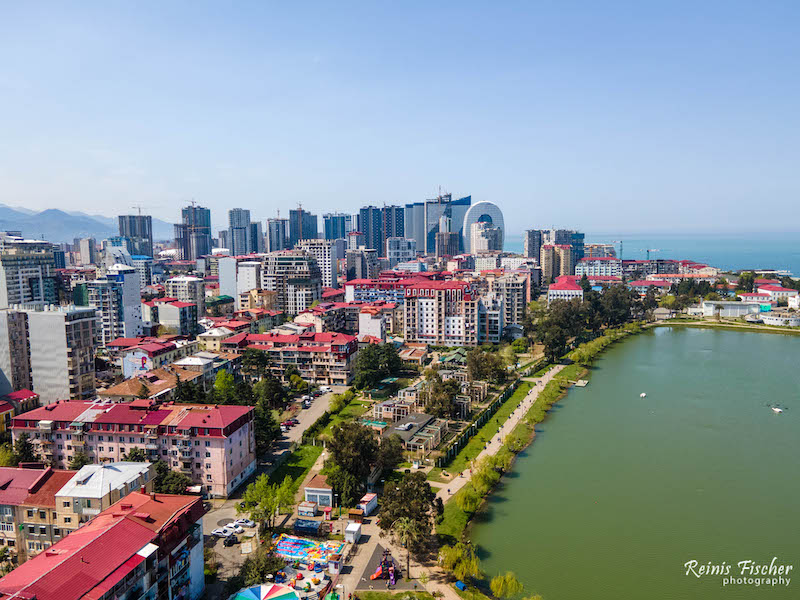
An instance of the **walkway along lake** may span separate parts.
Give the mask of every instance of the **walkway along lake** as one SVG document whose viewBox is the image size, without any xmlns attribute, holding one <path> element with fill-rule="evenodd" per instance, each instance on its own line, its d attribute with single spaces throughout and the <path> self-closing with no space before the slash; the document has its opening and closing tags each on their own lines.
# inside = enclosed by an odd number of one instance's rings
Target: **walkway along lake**
<svg viewBox="0 0 800 600">
<path fill-rule="evenodd" d="M 512 569 L 526 586 L 525 596 L 540 592 L 546 600 L 635 600 L 800 598 L 800 461 L 800 340 L 792 336 L 682 328 L 656 328 L 612 346 L 595 362 L 587 388 L 572 388 L 538 428 L 535 443 L 518 457 L 513 470 L 491 495 L 485 512 L 476 517 L 469 536 L 478 545 L 483 568 L 489 576 Z M 793 565 L 788 586 L 723 585 L 723 576 L 686 576 L 686 561 L 732 565 L 730 577 L 740 574 L 739 561 L 752 560 L 769 564 L 774 556 L 777 564 Z M 775 415 L 769 405 L 777 403 L 788 410 Z"/>
</svg>

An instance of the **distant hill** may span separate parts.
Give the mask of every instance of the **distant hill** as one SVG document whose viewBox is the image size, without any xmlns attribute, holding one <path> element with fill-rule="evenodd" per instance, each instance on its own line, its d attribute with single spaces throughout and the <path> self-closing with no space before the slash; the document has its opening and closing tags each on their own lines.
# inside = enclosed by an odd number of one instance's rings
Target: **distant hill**
<svg viewBox="0 0 800 600">
<path fill-rule="evenodd" d="M 57 209 L 48 209 L 37 213 L 0 204 L 0 230 L 20 230 L 24 237 L 48 240 L 54 242 L 72 242 L 75 238 L 94 237 L 99 241 L 118 234 L 117 219 L 96 215 L 89 215 L 79 212 L 68 212 Z M 153 217 L 153 235 L 155 240 L 173 239 L 174 225 Z"/>
</svg>

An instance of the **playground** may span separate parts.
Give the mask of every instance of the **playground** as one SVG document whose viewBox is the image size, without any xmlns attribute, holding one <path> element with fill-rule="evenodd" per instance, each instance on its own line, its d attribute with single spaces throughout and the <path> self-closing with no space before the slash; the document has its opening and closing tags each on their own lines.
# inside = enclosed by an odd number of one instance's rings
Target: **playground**
<svg viewBox="0 0 800 600">
<path fill-rule="evenodd" d="M 413 583 L 404 580 L 404 572 L 398 559 L 381 546 L 377 545 L 359 580 L 357 590 L 368 590 L 373 589 L 377 591 L 388 589 L 399 590 L 409 590 L 413 588 Z"/>
<path fill-rule="evenodd" d="M 331 555 L 341 555 L 344 550 L 345 544 L 341 541 L 317 541 L 286 534 L 281 534 L 272 538 L 274 553 L 288 561 L 297 561 L 308 564 L 313 569 L 313 565 L 319 565 L 326 569 Z"/>
</svg>

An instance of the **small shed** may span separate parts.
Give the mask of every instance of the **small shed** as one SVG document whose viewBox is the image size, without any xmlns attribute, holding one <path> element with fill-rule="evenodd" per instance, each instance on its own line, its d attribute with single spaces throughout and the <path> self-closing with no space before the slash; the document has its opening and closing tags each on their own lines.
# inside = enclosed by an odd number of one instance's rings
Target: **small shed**
<svg viewBox="0 0 800 600">
<path fill-rule="evenodd" d="M 304 489 L 305 502 L 313 502 L 319 505 L 320 507 L 333 506 L 333 490 L 331 486 L 327 484 L 326 477 L 320 474 L 316 474 L 309 482 Z"/>
<path fill-rule="evenodd" d="M 333 575 L 340 573 L 342 560 L 340 554 L 333 554 L 328 556 L 328 572 Z"/>
<path fill-rule="evenodd" d="M 363 510 L 358 508 L 354 508 L 349 510 L 348 515 L 349 520 L 354 523 L 362 523 L 364 514 Z"/>
<path fill-rule="evenodd" d="M 373 493 L 367 493 L 362 497 L 360 501 L 356 506 L 363 511 L 364 516 L 368 516 L 374 512 L 377 508 L 378 504 L 377 499 L 377 494 Z"/>
<path fill-rule="evenodd" d="M 361 523 L 349 523 L 346 528 L 344 538 L 345 542 L 354 544 L 358 543 L 361 536 L 361 531 L 362 527 Z"/>
<path fill-rule="evenodd" d="M 298 515 L 302 517 L 315 517 L 317 513 L 317 505 L 315 502 L 306 501 L 299 503 L 298 510 Z"/>
<path fill-rule="evenodd" d="M 324 521 L 330 521 L 331 519 L 332 511 L 332 507 L 328 506 L 327 506 L 322 509 Z"/>
<path fill-rule="evenodd" d="M 320 535 L 320 527 L 323 522 L 303 519 L 296 519 L 293 529 L 296 534 L 317 536 Z"/>
</svg>

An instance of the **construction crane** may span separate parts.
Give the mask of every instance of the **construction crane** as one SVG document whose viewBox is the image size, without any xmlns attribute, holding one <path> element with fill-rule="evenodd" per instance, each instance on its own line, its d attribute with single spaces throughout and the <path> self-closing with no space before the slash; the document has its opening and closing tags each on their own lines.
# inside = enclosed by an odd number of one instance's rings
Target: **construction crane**
<svg viewBox="0 0 800 600">
<path fill-rule="evenodd" d="M 648 249 L 650 248 L 646 249 L 647 257 L 648 262 L 650 259 L 650 253 L 653 252 L 659 252 L 662 250 L 658 249 Z"/>
<path fill-rule="evenodd" d="M 147 208 L 149 208 L 148 207 L 138 204 L 137 205 L 133 205 L 132 208 L 137 209 L 138 213 L 138 217 L 142 215 L 142 209 Z"/>
</svg>

